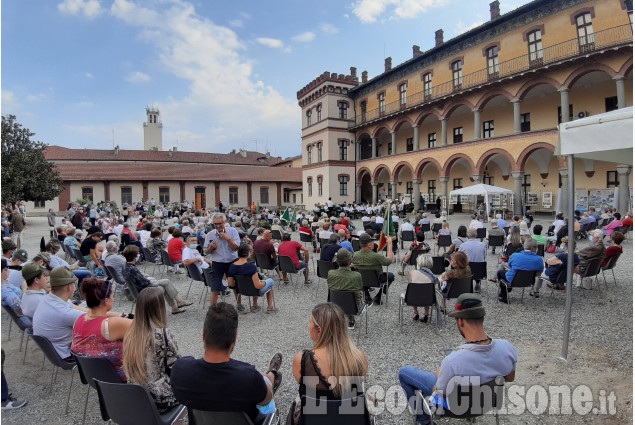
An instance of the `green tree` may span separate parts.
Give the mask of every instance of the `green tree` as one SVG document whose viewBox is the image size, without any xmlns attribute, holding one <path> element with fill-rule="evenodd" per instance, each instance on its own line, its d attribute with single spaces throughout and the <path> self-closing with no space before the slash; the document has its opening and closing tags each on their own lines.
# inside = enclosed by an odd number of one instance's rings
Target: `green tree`
<svg viewBox="0 0 635 425">
<path fill-rule="evenodd" d="M 62 180 L 53 163 L 46 160 L 44 150 L 47 144 L 29 139 L 35 134 L 17 122 L 14 115 L 2 116 L 1 133 L 2 142 L 1 151 L 1 198 L 4 203 L 20 201 L 42 201 L 51 200 L 60 194 Z"/>
</svg>

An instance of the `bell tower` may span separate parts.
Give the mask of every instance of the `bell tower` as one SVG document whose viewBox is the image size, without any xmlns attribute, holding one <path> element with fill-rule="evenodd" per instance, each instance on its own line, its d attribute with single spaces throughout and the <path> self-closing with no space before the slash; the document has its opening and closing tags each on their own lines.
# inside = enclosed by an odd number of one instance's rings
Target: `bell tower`
<svg viewBox="0 0 635 425">
<path fill-rule="evenodd" d="M 146 122 L 143 123 L 144 131 L 144 150 L 162 150 L 162 123 L 160 119 L 160 111 L 152 107 L 146 107 Z"/>
</svg>

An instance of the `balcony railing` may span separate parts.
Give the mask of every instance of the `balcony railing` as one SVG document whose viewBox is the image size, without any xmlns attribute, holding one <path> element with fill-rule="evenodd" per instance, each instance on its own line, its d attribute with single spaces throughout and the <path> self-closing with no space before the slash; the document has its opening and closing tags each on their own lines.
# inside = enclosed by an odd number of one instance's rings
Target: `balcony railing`
<svg viewBox="0 0 635 425">
<path fill-rule="evenodd" d="M 490 73 L 487 67 L 472 73 L 463 75 L 461 84 L 457 86 L 452 80 L 433 87 L 424 94 L 423 89 L 423 83 L 413 84 L 415 93 L 408 94 L 406 106 L 398 100 L 394 102 L 386 104 L 381 112 L 379 108 L 357 115 L 354 120 L 349 120 L 349 128 L 353 128 L 410 108 L 424 104 L 446 96 L 459 93 L 465 90 L 531 70 L 543 67 L 563 60 L 585 55 L 608 48 L 632 43 L 633 37 L 633 31 L 630 23 L 593 33 L 593 38 L 588 40 L 586 44 L 582 44 L 581 39 L 575 38 L 543 49 L 532 53 L 530 58 L 529 53 L 504 62 L 500 62 L 496 72 Z"/>
</svg>

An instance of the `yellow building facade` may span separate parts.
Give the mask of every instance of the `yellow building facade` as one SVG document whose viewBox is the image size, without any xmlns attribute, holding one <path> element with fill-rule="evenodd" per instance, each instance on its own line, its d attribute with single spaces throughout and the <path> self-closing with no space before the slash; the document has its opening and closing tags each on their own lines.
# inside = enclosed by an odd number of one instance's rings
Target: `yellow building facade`
<svg viewBox="0 0 635 425">
<path fill-rule="evenodd" d="M 347 114 L 349 137 L 342 135 L 342 126 L 324 125 L 319 139 L 331 142 L 323 151 L 337 150 L 341 140 L 349 138 L 354 149 L 355 190 L 350 192 L 347 201 L 370 202 L 409 195 L 418 209 L 422 200 L 431 202 L 441 195 L 445 207 L 453 209 L 450 190 L 481 182 L 514 190 L 514 212 L 521 212 L 524 204 L 540 211 L 564 210 L 568 175 L 564 160 L 553 155 L 557 140 L 557 127 L 559 123 L 632 105 L 632 2 L 621 0 L 569 0 L 559 1 L 537 0 L 504 15 L 499 15 L 497 0 L 490 5 L 491 21 L 448 41 L 444 41 L 442 31 L 436 31 L 436 46 L 425 53 L 413 45 L 413 58 L 393 68 L 389 57 L 386 61 L 384 73 L 370 80 L 364 71 L 360 82 L 353 67 L 349 76 L 339 76 L 341 91 L 334 97 L 350 99 L 352 110 Z M 316 103 L 330 94 L 328 89 L 314 101 L 311 97 L 329 84 L 325 75 L 297 93 L 303 112 L 303 180 L 305 201 L 324 202 L 325 195 L 307 197 L 307 182 L 315 181 L 311 170 L 319 169 L 323 176 L 333 167 L 342 169 L 337 156 L 322 157 L 322 162 L 307 164 L 307 156 L 314 139 L 305 118 L 315 113 Z M 631 166 L 584 160 L 576 160 L 575 188 L 606 189 L 632 186 Z M 598 143 L 611 144 L 609 135 Z M 622 212 L 631 208 L 627 205 L 620 205 Z M 339 169 L 329 178 L 343 173 Z"/>
</svg>

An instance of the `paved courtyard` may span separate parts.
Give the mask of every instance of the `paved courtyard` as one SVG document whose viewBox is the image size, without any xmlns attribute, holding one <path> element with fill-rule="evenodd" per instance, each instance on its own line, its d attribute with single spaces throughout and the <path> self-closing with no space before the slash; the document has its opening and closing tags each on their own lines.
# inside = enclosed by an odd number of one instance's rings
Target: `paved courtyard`
<svg viewBox="0 0 635 425">
<path fill-rule="evenodd" d="M 574 290 L 568 363 L 559 361 L 562 345 L 565 294 L 558 290 L 552 297 L 549 288 L 543 288 L 539 300 L 529 296 L 527 290 L 522 304 L 517 289 L 511 293 L 512 305 L 497 303 L 495 285 L 487 282 L 483 297 L 487 312 L 484 329 L 490 337 L 508 339 L 519 351 L 515 383 L 529 389 L 536 384 L 548 390 L 549 385 L 588 385 L 594 393 L 595 406 L 599 407 L 598 396 L 603 389 L 608 397 L 612 391 L 617 398 L 614 415 L 548 415 L 549 411 L 520 409 L 522 413 L 502 416 L 501 423 L 559 424 L 578 423 L 632 423 L 633 297 L 633 256 L 632 239 L 623 243 L 624 252 L 615 270 L 617 287 L 610 276 L 607 290 L 600 275 L 601 288 L 588 291 Z M 366 382 L 367 388 L 379 386 L 390 395 L 385 408 L 378 407 L 377 424 L 412 424 L 412 418 L 403 404 L 394 403 L 399 385 L 397 376 L 400 366 L 413 365 L 435 372 L 444 355 L 443 350 L 456 347 L 464 342 L 451 318 L 437 334 L 434 325 L 410 321 L 412 310 L 406 307 L 403 333 L 399 333 L 398 316 L 399 295 L 405 291 L 408 278 L 398 276 L 390 289 L 388 305 L 370 308 L 368 335 L 360 325 L 351 333 L 355 341 L 362 331 L 359 344 L 368 357 L 369 369 Z M 292 286 L 275 286 L 277 314 L 245 314 L 240 316 L 238 339 L 233 357 L 253 364 L 264 372 L 272 355 L 279 350 L 283 355 L 283 383 L 274 398 L 284 420 L 292 401 L 298 393 L 298 386 L 291 374 L 291 362 L 295 353 L 312 346 L 308 330 L 309 317 L 313 305 L 326 300 L 326 282 L 320 282 L 316 297 L 317 275 L 311 269 L 313 285 L 307 286 L 300 283 L 295 293 Z M 75 376 L 69 414 L 63 415 L 71 372 L 60 372 L 52 390 L 50 386 L 51 365 L 47 360 L 42 371 L 42 353 L 33 343 L 29 343 L 24 366 L 18 349 L 20 337 L 14 325 L 11 340 L 7 340 L 9 319 L 4 313 L 1 324 L 2 346 L 6 353 L 5 372 L 11 392 L 17 397 L 29 399 L 26 408 L 2 413 L 2 424 L 58 424 L 81 422 L 86 389 Z M 198 302 L 203 286 L 195 282 L 188 299 L 196 302 L 186 313 L 174 316 L 168 314 L 169 327 L 176 336 L 181 355 L 203 356 L 202 327 L 206 310 Z M 49 234 L 45 217 L 30 217 L 25 235 L 30 258 L 39 251 L 39 239 Z M 102 424 L 96 394 L 91 391 L 86 424 Z M 450 215 L 451 228 L 454 234 L 459 225 L 469 223 L 468 214 Z M 190 283 L 188 278 L 170 276 L 183 297 Z M 488 271 L 491 276 L 497 268 L 496 256 L 488 255 Z M 130 302 L 117 299 L 116 309 L 130 310 Z M 550 217 L 537 217 L 536 221 L 545 227 L 553 221 Z M 493 417 L 484 417 L 479 422 L 494 423 Z M 529 392 L 534 395 L 541 392 L 535 387 Z M 396 274 L 398 267 L 395 263 L 390 269 Z M 292 238 L 299 240 L 297 232 Z"/>
</svg>

